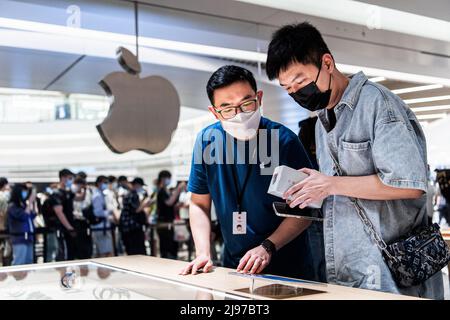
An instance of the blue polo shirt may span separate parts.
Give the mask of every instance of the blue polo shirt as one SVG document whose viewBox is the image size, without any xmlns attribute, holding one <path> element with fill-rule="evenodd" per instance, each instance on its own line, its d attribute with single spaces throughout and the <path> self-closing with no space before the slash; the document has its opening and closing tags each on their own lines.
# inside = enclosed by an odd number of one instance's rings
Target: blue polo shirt
<svg viewBox="0 0 450 320">
<path fill-rule="evenodd" d="M 297 135 L 285 126 L 262 117 L 260 123 L 258 136 L 249 141 L 238 141 L 224 131 L 219 121 L 203 129 L 198 135 L 195 143 L 190 175 L 188 185 L 188 190 L 196 194 L 210 194 L 215 207 L 224 242 L 223 263 L 225 267 L 236 268 L 241 258 L 247 251 L 256 247 L 276 230 L 284 219 L 275 215 L 272 205 L 273 201 L 284 201 L 267 193 L 275 165 L 271 167 L 268 158 L 275 164 L 277 153 L 279 161 L 278 165 L 284 165 L 297 169 L 305 167 L 312 168 L 311 163 Z M 263 272 L 286 276 L 312 279 L 311 253 L 308 246 L 305 232 L 275 253 L 270 264 Z M 241 190 L 248 171 L 251 171 L 247 185 L 244 192 L 240 211 L 247 211 L 247 232 L 243 235 L 233 235 L 233 212 L 238 210 L 238 194 L 233 177 L 234 169 Z M 268 166 L 271 171 L 267 174 Z"/>
</svg>

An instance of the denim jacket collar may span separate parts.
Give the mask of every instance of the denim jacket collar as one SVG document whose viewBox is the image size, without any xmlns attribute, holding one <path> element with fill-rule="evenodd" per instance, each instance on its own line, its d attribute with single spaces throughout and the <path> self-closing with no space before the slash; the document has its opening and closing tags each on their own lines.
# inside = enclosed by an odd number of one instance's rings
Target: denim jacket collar
<svg viewBox="0 0 450 320">
<path fill-rule="evenodd" d="M 364 84 L 368 79 L 364 73 L 361 71 L 351 76 L 347 88 L 346 88 L 340 101 L 336 107 L 336 111 L 340 109 L 346 105 L 352 110 L 354 109 L 358 101 L 360 95 L 361 89 Z"/>
</svg>

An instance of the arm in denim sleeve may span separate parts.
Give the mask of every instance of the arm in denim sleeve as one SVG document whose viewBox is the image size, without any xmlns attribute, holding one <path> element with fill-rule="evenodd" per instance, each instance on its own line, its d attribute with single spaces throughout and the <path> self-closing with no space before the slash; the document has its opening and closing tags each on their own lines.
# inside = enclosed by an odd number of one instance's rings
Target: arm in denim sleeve
<svg viewBox="0 0 450 320">
<path fill-rule="evenodd" d="M 208 194 L 210 193 L 207 182 L 206 165 L 203 160 L 203 150 L 202 141 L 203 131 L 198 134 L 194 147 L 191 165 L 191 169 L 188 184 L 188 191 L 197 194 Z"/>
<path fill-rule="evenodd" d="M 404 108 L 400 101 L 388 96 L 384 96 L 384 101 L 379 103 L 386 103 L 380 110 L 383 110 L 377 118 L 374 129 L 374 136 L 372 150 L 374 163 L 379 177 L 384 184 L 390 186 L 400 188 L 417 189 L 427 192 L 427 178 L 426 159 L 424 159 L 422 147 L 418 141 L 424 137 L 417 137 L 421 132 L 415 132 L 413 127 L 409 120 Z"/>
</svg>

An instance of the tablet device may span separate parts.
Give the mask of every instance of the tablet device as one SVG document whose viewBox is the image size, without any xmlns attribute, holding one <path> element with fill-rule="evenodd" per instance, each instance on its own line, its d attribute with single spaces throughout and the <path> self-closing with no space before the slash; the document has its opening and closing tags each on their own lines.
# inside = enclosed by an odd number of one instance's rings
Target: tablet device
<svg viewBox="0 0 450 320">
<path fill-rule="evenodd" d="M 309 208 L 300 209 L 299 207 L 291 208 L 287 203 L 283 202 L 273 202 L 273 208 L 277 216 L 286 217 L 292 217 L 296 218 L 309 220 L 314 221 L 323 221 L 322 211 L 317 209 Z"/>
</svg>

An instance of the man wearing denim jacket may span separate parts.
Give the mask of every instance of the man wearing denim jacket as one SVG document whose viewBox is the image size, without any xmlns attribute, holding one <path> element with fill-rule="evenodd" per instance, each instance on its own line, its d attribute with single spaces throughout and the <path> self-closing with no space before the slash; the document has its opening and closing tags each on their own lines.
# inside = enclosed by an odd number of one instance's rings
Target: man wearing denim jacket
<svg viewBox="0 0 450 320">
<path fill-rule="evenodd" d="M 328 282 L 348 286 L 437 299 L 443 299 L 443 284 L 441 271 L 418 286 L 403 288 L 397 286 L 378 248 L 366 230 L 350 198 L 357 198 L 378 233 L 387 244 L 407 234 L 420 224 L 426 224 L 427 161 L 425 137 L 415 115 L 402 100 L 383 86 L 369 81 L 364 73 L 360 72 L 348 78 L 337 70 L 334 59 L 318 30 L 308 23 L 284 26 L 275 33 L 269 46 L 266 70 L 270 79 L 278 78 L 279 83 L 299 105 L 318 114 L 316 129 L 317 158 L 320 172 L 310 169 L 301 170 L 310 176 L 286 192 L 285 196 L 290 206 L 303 208 L 312 202 L 323 200 L 325 256 Z M 338 169 L 334 162 L 338 162 L 343 176 L 337 176 Z"/>
</svg>

